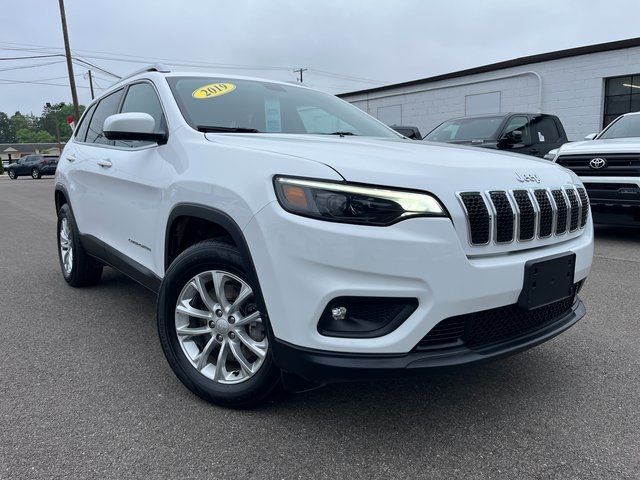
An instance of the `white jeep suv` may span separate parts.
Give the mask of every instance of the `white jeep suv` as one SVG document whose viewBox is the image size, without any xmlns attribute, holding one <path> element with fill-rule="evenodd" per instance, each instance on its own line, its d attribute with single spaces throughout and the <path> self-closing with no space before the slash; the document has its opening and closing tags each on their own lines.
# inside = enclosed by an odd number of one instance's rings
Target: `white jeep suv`
<svg viewBox="0 0 640 480">
<path fill-rule="evenodd" d="M 605 128 L 601 133 L 588 135 L 583 142 L 567 143 L 555 151 L 552 159 L 557 163 L 574 171 L 585 184 L 591 204 L 595 222 L 614 225 L 640 226 L 640 111 L 620 116 Z"/>
<path fill-rule="evenodd" d="M 280 384 L 296 389 L 328 382 L 393 375 L 418 369 L 459 365 L 508 355 L 544 342 L 575 324 L 586 312 L 577 294 L 591 268 L 593 248 L 592 224 L 585 190 L 575 174 L 550 162 L 480 149 L 409 141 L 355 107 L 331 95 L 297 85 L 250 78 L 173 72 L 155 66 L 119 82 L 88 107 L 59 161 L 55 188 L 60 264 L 65 281 L 76 287 L 98 283 L 104 264 L 114 267 L 158 294 L 157 319 L 161 345 L 174 372 L 188 388 L 209 401 L 234 407 L 262 402 Z"/>
</svg>

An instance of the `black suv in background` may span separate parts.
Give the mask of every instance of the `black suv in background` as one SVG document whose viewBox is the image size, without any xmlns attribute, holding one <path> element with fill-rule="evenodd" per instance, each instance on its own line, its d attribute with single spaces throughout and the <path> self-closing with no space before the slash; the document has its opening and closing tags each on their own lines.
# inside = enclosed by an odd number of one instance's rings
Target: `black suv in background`
<svg viewBox="0 0 640 480">
<path fill-rule="evenodd" d="M 505 150 L 540 157 L 544 157 L 549 151 L 557 148 L 568 141 L 565 131 L 558 117 L 546 114 L 509 113 L 462 117 L 448 120 L 439 125 L 424 137 L 426 141 L 458 144 Z"/>
<path fill-rule="evenodd" d="M 11 179 L 15 179 L 19 176 L 29 175 L 34 179 L 39 179 L 43 175 L 54 175 L 57 167 L 59 156 L 43 155 L 28 155 L 7 166 L 8 174 Z"/>
</svg>

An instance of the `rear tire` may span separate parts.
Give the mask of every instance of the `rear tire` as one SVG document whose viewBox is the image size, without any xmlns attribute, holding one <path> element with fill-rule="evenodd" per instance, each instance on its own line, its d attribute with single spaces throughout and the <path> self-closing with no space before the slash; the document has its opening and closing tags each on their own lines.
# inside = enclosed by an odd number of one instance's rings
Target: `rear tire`
<svg viewBox="0 0 640 480">
<path fill-rule="evenodd" d="M 38 169 L 37 168 L 33 168 L 31 174 L 32 178 L 35 179 L 40 179 L 41 177 L 41 175 Z"/>
<path fill-rule="evenodd" d="M 97 284 L 100 280 L 103 269 L 103 265 L 98 262 L 87 254 L 81 244 L 78 230 L 72 213 L 68 204 L 64 204 L 58 211 L 57 234 L 58 254 L 63 277 L 68 284 L 76 288 L 93 285 Z"/>
<path fill-rule="evenodd" d="M 248 279 L 241 254 L 235 247 L 208 239 L 190 247 L 180 254 L 168 269 L 160 289 L 157 307 L 158 332 L 164 353 L 175 374 L 189 390 L 207 401 L 226 407 L 247 408 L 263 403 L 280 384 L 280 370 L 273 364 L 267 326 L 257 309 L 254 293 L 259 288 Z"/>
</svg>

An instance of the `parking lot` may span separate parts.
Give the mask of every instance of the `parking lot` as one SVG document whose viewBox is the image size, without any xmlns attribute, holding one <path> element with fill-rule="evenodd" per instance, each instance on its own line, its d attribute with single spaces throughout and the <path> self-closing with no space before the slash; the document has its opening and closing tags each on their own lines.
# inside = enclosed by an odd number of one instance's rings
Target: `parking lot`
<svg viewBox="0 0 640 480">
<path fill-rule="evenodd" d="M 582 293 L 589 315 L 566 333 L 548 343 L 506 360 L 465 369 L 376 383 L 333 385 L 306 394 L 286 395 L 262 409 L 247 411 L 226 410 L 204 403 L 181 385 L 166 363 L 155 330 L 155 297 L 141 286 L 108 268 L 99 286 L 82 290 L 70 289 L 61 278 L 56 251 L 52 179 L 11 181 L 0 176 L 0 287 L 3 294 L 0 310 L 0 478 L 351 478 L 640 478 L 640 232 L 631 230 L 598 227 L 594 268 Z"/>
</svg>

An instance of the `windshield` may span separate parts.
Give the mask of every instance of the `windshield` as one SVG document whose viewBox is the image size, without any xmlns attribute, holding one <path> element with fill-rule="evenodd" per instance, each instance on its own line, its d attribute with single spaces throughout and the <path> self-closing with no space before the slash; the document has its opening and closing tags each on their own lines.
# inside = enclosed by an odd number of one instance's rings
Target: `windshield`
<svg viewBox="0 0 640 480">
<path fill-rule="evenodd" d="M 640 137 L 640 115 L 630 115 L 622 117 L 615 121 L 604 131 L 600 135 L 597 139 L 610 139 L 619 138 Z"/>
<path fill-rule="evenodd" d="M 303 88 L 266 82 L 237 79 L 202 77 L 167 77 L 168 82 L 185 120 L 194 128 L 203 131 L 213 131 L 255 133 L 324 134 L 358 135 L 376 137 L 400 138 L 397 134 L 367 115 L 359 109 L 331 95 Z"/>
<path fill-rule="evenodd" d="M 450 120 L 443 123 L 437 127 L 424 138 L 424 140 L 438 142 L 448 142 L 478 140 L 483 140 L 496 138 L 498 133 L 498 129 L 504 117 L 497 116 L 495 117 L 469 118 L 465 118 Z"/>
</svg>

